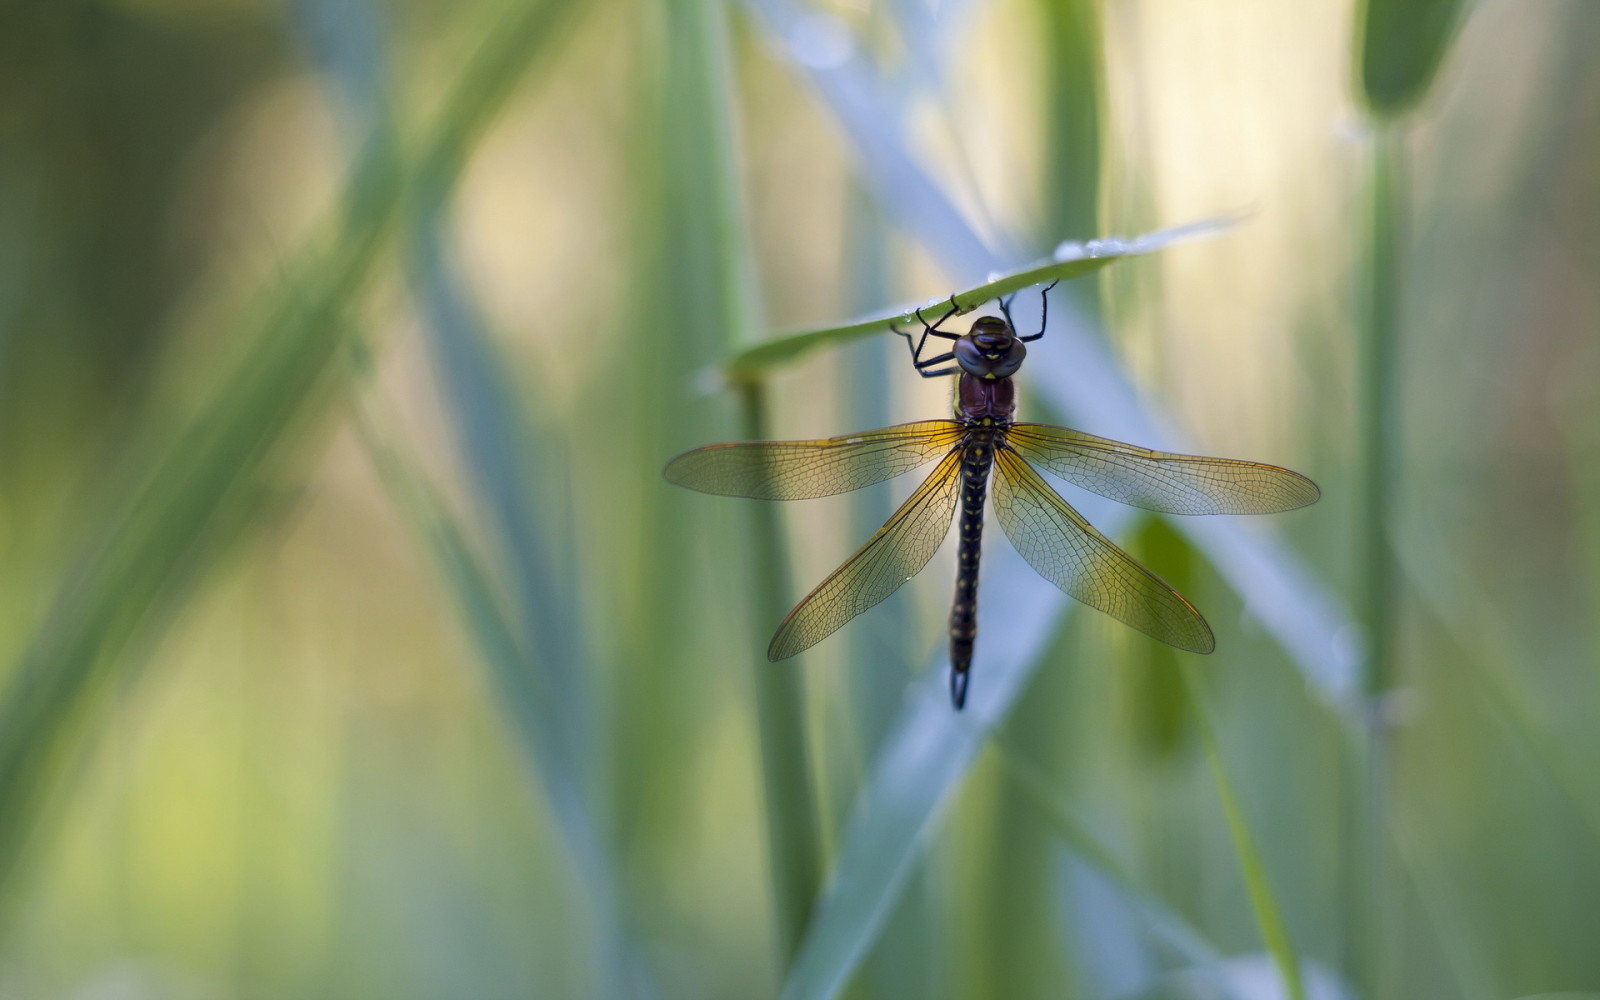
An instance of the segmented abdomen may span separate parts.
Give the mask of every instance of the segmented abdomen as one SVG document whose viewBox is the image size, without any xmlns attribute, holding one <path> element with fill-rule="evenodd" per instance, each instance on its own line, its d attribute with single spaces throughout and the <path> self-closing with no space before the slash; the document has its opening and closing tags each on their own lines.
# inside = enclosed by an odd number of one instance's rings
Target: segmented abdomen
<svg viewBox="0 0 1600 1000">
<path fill-rule="evenodd" d="M 988 478 L 993 462 L 994 433 L 973 430 L 966 445 L 961 472 L 963 478 L 959 530 L 958 559 L 955 594 L 950 621 L 951 692 L 955 707 L 959 709 L 965 701 L 968 675 L 973 657 L 976 632 L 977 586 Z"/>
</svg>

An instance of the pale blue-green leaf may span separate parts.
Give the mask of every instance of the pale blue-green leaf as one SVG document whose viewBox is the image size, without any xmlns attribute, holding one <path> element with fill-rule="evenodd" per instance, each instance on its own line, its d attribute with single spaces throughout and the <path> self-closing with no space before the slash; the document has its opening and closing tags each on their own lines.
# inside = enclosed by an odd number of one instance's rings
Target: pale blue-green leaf
<svg viewBox="0 0 1600 1000">
<path fill-rule="evenodd" d="M 1035 261 L 1005 274 L 992 274 L 981 284 L 929 301 L 856 319 L 834 327 L 777 336 L 739 353 L 729 363 L 725 373 L 734 381 L 760 377 L 763 373 L 815 349 L 889 332 L 891 325 L 907 325 L 913 330 L 920 328 L 919 308 L 931 323 L 954 306 L 958 315 L 1028 287 L 1087 275 L 1119 259 L 1151 253 L 1178 242 L 1221 232 L 1237 222 L 1235 217 L 1217 217 L 1127 238 L 1109 237 L 1082 242 L 1068 241 L 1059 245 L 1050 260 Z"/>
<path fill-rule="evenodd" d="M 1253 953 L 1232 957 L 1220 963 L 1180 970 L 1165 977 L 1155 986 L 1123 1000 L 1216 1000 L 1219 989 L 1226 989 L 1227 995 L 1244 1000 L 1287 1000 L 1282 983 L 1272 958 L 1265 954 Z M 1354 995 L 1336 974 L 1318 963 L 1305 963 L 1307 1000 L 1354 1000 Z"/>
</svg>

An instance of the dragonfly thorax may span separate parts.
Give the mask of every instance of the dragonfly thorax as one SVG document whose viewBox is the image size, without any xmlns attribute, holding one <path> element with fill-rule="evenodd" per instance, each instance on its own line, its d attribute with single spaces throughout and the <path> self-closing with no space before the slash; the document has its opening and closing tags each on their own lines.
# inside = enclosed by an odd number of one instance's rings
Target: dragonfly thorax
<svg viewBox="0 0 1600 1000">
<path fill-rule="evenodd" d="M 1009 377 L 1019 369 L 1026 355 L 1026 346 L 1016 337 L 1008 322 L 996 317 L 983 317 L 976 321 L 968 333 L 955 342 L 953 349 L 955 359 L 966 374 L 985 379 L 999 379 Z"/>
<path fill-rule="evenodd" d="M 1015 383 L 1008 378 L 988 379 L 964 373 L 959 380 L 957 388 L 956 408 L 957 416 L 970 427 L 974 424 L 985 423 L 1003 428 L 1010 425 L 1015 413 Z"/>
</svg>

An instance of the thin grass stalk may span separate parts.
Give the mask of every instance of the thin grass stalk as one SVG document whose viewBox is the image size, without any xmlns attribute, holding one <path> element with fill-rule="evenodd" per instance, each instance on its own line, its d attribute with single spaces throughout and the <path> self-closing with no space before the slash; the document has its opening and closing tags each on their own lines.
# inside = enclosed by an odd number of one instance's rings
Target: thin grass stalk
<svg viewBox="0 0 1600 1000">
<path fill-rule="evenodd" d="M 697 130 L 694 147 L 685 150 L 680 136 L 674 157 L 694 157 L 700 177 L 687 179 L 704 185 L 693 190 L 709 203 L 694 206 L 697 214 L 709 220 L 708 231 L 694 234 L 712 239 L 711 275 L 694 276 L 705 299 L 695 304 L 713 318 L 730 348 L 755 334 L 751 296 L 755 284 L 748 260 L 737 163 L 728 29 L 724 0 L 690 0 L 667 4 L 669 59 L 678 61 L 669 78 Z M 775 665 L 757 662 L 754 683 L 763 778 L 774 930 L 781 968 L 786 969 L 798 950 L 820 887 L 822 867 L 816 789 L 810 766 L 803 685 L 794 664 Z M 779 511 L 771 504 L 757 504 L 750 512 L 751 613 L 756 616 L 758 634 L 786 614 L 789 571 Z M 770 436 L 764 387 L 758 381 L 736 383 L 742 437 L 753 440 Z"/>
<path fill-rule="evenodd" d="M 1364 482 L 1363 487 L 1363 589 L 1360 612 L 1367 640 L 1363 685 L 1369 700 L 1379 697 L 1393 682 L 1393 637 L 1397 571 L 1389 536 L 1399 465 L 1400 434 L 1398 397 L 1401 369 L 1399 303 L 1400 291 L 1399 258 L 1406 201 L 1403 190 L 1404 156 L 1403 135 L 1398 124 L 1378 124 L 1374 142 L 1370 226 L 1368 307 L 1362 365 Z"/>
<path fill-rule="evenodd" d="M 1197 730 L 1202 742 L 1245 882 L 1253 913 L 1262 939 L 1279 970 L 1289 1000 L 1306 1000 L 1306 993 L 1300 965 L 1258 847 L 1217 742 L 1204 700 L 1198 669 L 1190 659 L 1184 658 L 1182 668 Z"/>
<path fill-rule="evenodd" d="M 1401 434 L 1398 391 L 1401 375 L 1399 262 L 1403 236 L 1404 135 L 1400 124 L 1384 121 L 1376 124 L 1370 197 L 1367 310 L 1361 367 L 1363 483 L 1361 503 L 1362 585 L 1358 608 L 1366 639 L 1362 678 L 1365 744 L 1355 748 L 1350 763 L 1350 808 L 1345 853 L 1347 893 L 1344 935 L 1351 980 L 1376 996 L 1381 980 L 1381 954 L 1384 937 L 1384 837 L 1388 750 L 1382 702 L 1393 682 L 1398 567 L 1390 535 L 1400 462 Z"/>
<path fill-rule="evenodd" d="M 814 787 L 807 748 L 804 692 L 801 675 L 793 664 L 757 663 L 754 681 L 759 729 L 775 928 L 784 968 L 794 958 L 808 924 L 821 880 L 820 844 Z M 751 511 L 752 608 L 758 622 L 770 623 L 781 619 L 787 610 L 786 583 L 791 577 L 778 509 L 773 504 L 759 504 Z M 739 387 L 743 436 L 752 441 L 768 437 L 763 386 L 747 382 Z"/>
</svg>

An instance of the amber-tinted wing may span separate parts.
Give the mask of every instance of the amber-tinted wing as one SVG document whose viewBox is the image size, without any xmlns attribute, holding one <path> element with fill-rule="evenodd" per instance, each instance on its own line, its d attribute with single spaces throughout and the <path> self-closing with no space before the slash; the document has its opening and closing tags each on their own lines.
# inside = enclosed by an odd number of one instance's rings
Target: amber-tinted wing
<svg viewBox="0 0 1600 1000">
<path fill-rule="evenodd" d="M 872 538 L 810 593 L 786 617 L 769 644 L 768 657 L 774 661 L 793 656 L 823 639 L 860 614 L 889 596 L 925 566 L 941 544 L 952 523 L 959 492 L 962 451 L 953 449 Z"/>
<path fill-rule="evenodd" d="M 1129 505 L 1172 514 L 1252 514 L 1280 512 L 1308 505 L 1319 499 L 1320 489 L 1309 479 L 1285 468 L 1240 460 L 1185 455 L 1155 451 L 1065 428 L 1020 422 L 1010 430 L 1007 442 L 1028 460 L 1082 488 Z"/>
<path fill-rule="evenodd" d="M 999 522 L 1014 546 L 1041 575 L 1076 599 L 1170 645 L 1207 654 L 1215 648 L 1214 636 L 1200 613 L 1174 589 L 1099 532 L 1057 494 L 1019 455 L 1007 447 L 996 452 L 994 507 Z"/>
<path fill-rule="evenodd" d="M 686 452 L 669 462 L 663 473 L 670 482 L 705 493 L 775 500 L 809 499 L 852 491 L 905 473 L 949 452 L 961 440 L 962 426 L 954 420 L 931 420 L 821 440 L 716 444 Z"/>
</svg>

